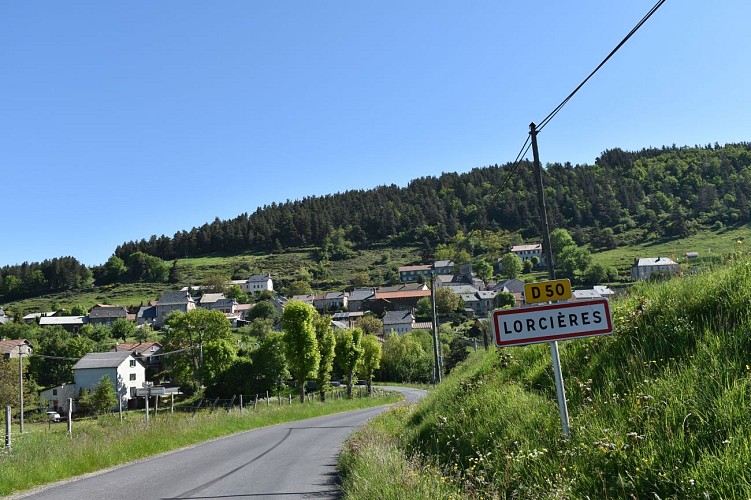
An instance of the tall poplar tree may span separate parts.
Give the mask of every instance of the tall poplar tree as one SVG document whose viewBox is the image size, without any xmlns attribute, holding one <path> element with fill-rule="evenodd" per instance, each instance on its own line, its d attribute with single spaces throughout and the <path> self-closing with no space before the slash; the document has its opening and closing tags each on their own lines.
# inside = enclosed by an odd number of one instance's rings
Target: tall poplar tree
<svg viewBox="0 0 751 500">
<path fill-rule="evenodd" d="M 330 316 L 318 316 L 315 321 L 315 327 L 318 346 L 318 350 L 320 354 L 320 360 L 316 380 L 321 401 L 325 401 L 325 394 L 330 384 L 335 354 L 335 346 L 336 340 L 331 325 Z"/>
<path fill-rule="evenodd" d="M 347 376 L 347 397 L 352 399 L 352 390 L 357 367 L 363 354 L 363 349 L 361 343 L 363 334 L 360 328 L 339 331 L 336 337 L 335 358 L 338 365 Z"/>
<path fill-rule="evenodd" d="M 305 383 L 307 378 L 316 375 L 321 355 L 318 349 L 314 321 L 316 313 L 312 306 L 300 301 L 289 301 L 282 312 L 282 326 L 284 333 L 285 354 L 289 370 L 292 376 L 296 381 L 301 402 L 304 402 L 305 394 Z"/>
</svg>

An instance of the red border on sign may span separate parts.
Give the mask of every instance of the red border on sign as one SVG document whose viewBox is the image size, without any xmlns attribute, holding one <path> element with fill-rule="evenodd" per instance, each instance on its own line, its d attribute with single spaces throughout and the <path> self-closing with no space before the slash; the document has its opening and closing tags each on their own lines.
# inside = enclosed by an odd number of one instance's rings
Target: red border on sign
<svg viewBox="0 0 751 500">
<path fill-rule="evenodd" d="M 606 299 L 596 299 L 585 301 L 561 303 L 557 304 L 498 310 L 493 311 L 491 320 L 495 333 L 495 344 L 500 347 L 518 345 L 522 345 L 574 338 L 601 335 L 613 332 L 612 319 L 609 307 L 609 301 Z M 530 339 L 519 339 L 506 341 L 502 341 L 500 337 L 500 326 L 498 323 L 498 317 L 503 316 L 521 314 L 529 312 L 554 310 L 558 310 L 589 305 L 590 304 L 600 304 L 604 305 L 607 320 L 606 327 L 596 330 L 589 330 L 587 331 L 537 337 Z"/>
</svg>

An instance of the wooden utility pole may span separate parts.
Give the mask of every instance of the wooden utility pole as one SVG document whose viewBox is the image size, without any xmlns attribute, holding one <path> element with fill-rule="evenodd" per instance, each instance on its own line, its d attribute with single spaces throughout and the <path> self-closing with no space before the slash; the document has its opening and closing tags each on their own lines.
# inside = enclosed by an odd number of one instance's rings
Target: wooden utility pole
<svg viewBox="0 0 751 500">
<path fill-rule="evenodd" d="M 24 430 L 24 412 L 23 389 L 23 375 L 22 352 L 22 346 L 20 345 L 18 346 L 19 354 L 19 399 L 20 403 L 19 405 L 20 413 L 19 417 L 20 425 L 20 433 L 23 434 Z"/>
<path fill-rule="evenodd" d="M 432 330 L 434 353 L 434 363 L 433 384 L 438 383 L 442 381 L 441 358 L 439 351 L 440 348 L 438 334 L 438 323 L 436 311 L 435 296 L 435 263 L 431 267 L 431 296 L 432 318 Z"/>
<path fill-rule="evenodd" d="M 545 255 L 549 279 L 554 280 L 555 276 L 553 256 L 550 244 L 550 235 L 545 202 L 544 189 L 542 178 L 542 171 L 537 142 L 537 130 L 534 122 L 530 124 L 530 134 L 533 153 L 535 176 L 537 185 L 538 199 L 541 221 L 541 229 L 543 240 L 543 249 Z M 562 424 L 562 433 L 565 438 L 568 438 L 570 434 L 568 413 L 558 347 L 557 341 L 549 342 L 551 351 L 559 410 Z"/>
<path fill-rule="evenodd" d="M 554 263 L 550 241 L 550 234 L 547 216 L 544 189 L 542 178 L 542 169 L 539 154 L 537 140 L 537 132 L 535 123 L 530 123 L 530 134 L 533 153 L 535 178 L 537 186 L 538 196 L 538 202 L 541 220 L 541 229 L 543 241 L 543 249 L 548 270 L 548 274 L 550 281 L 555 279 Z"/>
</svg>

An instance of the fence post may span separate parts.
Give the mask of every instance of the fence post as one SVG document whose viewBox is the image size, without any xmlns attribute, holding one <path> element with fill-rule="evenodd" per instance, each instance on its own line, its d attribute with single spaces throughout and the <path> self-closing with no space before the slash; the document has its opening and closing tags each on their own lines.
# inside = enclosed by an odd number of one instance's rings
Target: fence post
<svg viewBox="0 0 751 500">
<path fill-rule="evenodd" d="M 289 396 L 289 404 L 291 407 L 292 403 L 292 396 L 291 394 L 287 395 Z"/>
<path fill-rule="evenodd" d="M 270 406 L 269 393 L 270 392 L 266 391 L 266 398 L 267 406 Z"/>
<path fill-rule="evenodd" d="M 258 398 L 258 394 L 255 395 L 255 396 L 253 408 L 254 412 L 255 412 L 257 408 Z"/>
<path fill-rule="evenodd" d="M 202 403 L 204 399 L 204 397 L 202 396 L 199 401 L 196 407 L 194 408 L 192 416 L 194 417 L 201 406 Z"/>
<path fill-rule="evenodd" d="M 243 409 L 243 396 L 241 393 L 239 396 L 239 402 L 240 410 L 242 413 Z"/>
<path fill-rule="evenodd" d="M 228 408 L 227 411 L 230 412 L 233 406 L 234 402 L 236 398 L 236 395 L 233 395 L 233 396 L 230 403 Z"/>
<path fill-rule="evenodd" d="M 6 404 L 5 413 L 5 446 L 6 450 L 10 451 L 11 447 L 11 406 Z"/>
<path fill-rule="evenodd" d="M 68 401 L 67 422 L 67 432 L 68 436 L 72 438 L 72 409 L 73 399 L 69 397 Z"/>
</svg>

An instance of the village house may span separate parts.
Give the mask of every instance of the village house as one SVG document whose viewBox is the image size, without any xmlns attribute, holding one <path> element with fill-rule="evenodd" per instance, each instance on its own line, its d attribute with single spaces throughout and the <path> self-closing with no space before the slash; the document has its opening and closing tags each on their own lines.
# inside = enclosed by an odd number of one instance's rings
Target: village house
<svg viewBox="0 0 751 500">
<path fill-rule="evenodd" d="M 399 287 L 386 287 L 376 290 L 374 298 L 370 303 L 370 309 L 378 314 L 382 314 L 385 311 L 395 311 L 410 310 L 414 309 L 421 298 L 430 297 L 431 292 L 426 285 L 418 288 L 405 286 Z"/>
<path fill-rule="evenodd" d="M 70 333 L 78 333 L 83 325 L 88 323 L 88 317 L 84 316 L 43 316 L 39 318 L 39 324 L 41 327 L 52 326 L 60 326 Z"/>
<path fill-rule="evenodd" d="M 266 274 L 252 275 L 246 282 L 240 285 L 242 290 L 247 293 L 260 293 L 266 291 L 273 292 L 273 281 L 270 275 Z"/>
<path fill-rule="evenodd" d="M 135 405 L 136 389 L 142 387 L 146 380 L 145 367 L 142 361 L 138 359 L 129 351 L 88 353 L 73 366 L 75 388 L 77 395 L 84 389 L 92 391 L 104 376 L 108 376 L 123 406 L 128 407 Z"/>
<path fill-rule="evenodd" d="M 149 381 L 164 370 L 163 355 L 163 347 L 159 342 L 153 341 L 146 341 L 148 342 L 127 343 L 116 344 L 115 352 L 126 352 L 130 353 L 137 359 L 141 360 L 146 369 L 146 376 Z"/>
<path fill-rule="evenodd" d="M 4 340 L 0 341 L 0 354 L 4 359 L 17 358 L 20 356 L 28 356 L 32 354 L 33 348 L 29 341 L 26 339 L 16 339 L 12 340 Z"/>
<path fill-rule="evenodd" d="M 159 328 L 164 325 L 167 316 L 174 311 L 178 311 L 186 313 L 196 308 L 194 300 L 188 291 L 180 291 L 166 291 L 162 293 L 156 305 L 155 326 Z"/>
<path fill-rule="evenodd" d="M 655 258 L 643 258 L 635 259 L 634 264 L 631 269 L 631 276 L 634 281 L 639 280 L 647 279 L 653 274 L 659 273 L 669 275 L 676 273 L 679 269 L 679 266 L 676 262 L 669 258 L 663 257 L 659 257 Z"/>
<path fill-rule="evenodd" d="M 78 394 L 75 389 L 75 384 L 72 383 L 62 384 L 62 385 L 44 390 L 40 392 L 40 397 L 42 401 L 46 401 L 47 405 L 46 407 L 48 411 L 58 412 L 61 414 L 67 413 L 69 400 L 76 398 Z"/>
<path fill-rule="evenodd" d="M 435 261 L 433 265 L 433 269 L 436 275 L 453 275 L 454 273 L 455 265 L 453 261 L 449 260 L 443 260 L 441 261 Z"/>
<path fill-rule="evenodd" d="M 429 280 L 432 271 L 431 266 L 426 264 L 426 265 L 403 266 L 398 269 L 400 277 L 400 281 L 406 283 L 421 281 L 425 282 Z"/>
<path fill-rule="evenodd" d="M 318 310 L 322 312 L 335 311 L 346 309 L 348 304 L 348 294 L 345 292 L 330 292 L 328 293 L 316 295 L 313 301 L 313 306 Z"/>
<path fill-rule="evenodd" d="M 542 244 L 527 244 L 525 245 L 520 245 L 512 246 L 510 252 L 520 257 L 521 260 L 524 261 L 529 260 L 535 257 L 539 260 L 539 266 L 545 266 L 545 261 L 543 255 L 542 248 Z"/>
<path fill-rule="evenodd" d="M 201 296 L 199 300 L 198 307 L 210 310 L 216 310 L 226 314 L 235 314 L 238 303 L 235 299 L 227 298 L 221 293 L 206 293 Z"/>
<path fill-rule="evenodd" d="M 90 309 L 88 317 L 90 322 L 93 326 L 102 325 L 109 327 L 118 319 L 127 319 L 127 310 L 120 306 L 97 304 Z"/>
<path fill-rule="evenodd" d="M 410 310 L 401 310 L 399 311 L 387 311 L 382 320 L 384 336 L 390 333 L 404 334 L 412 331 L 412 326 L 414 322 L 414 316 Z"/>
<path fill-rule="evenodd" d="M 375 290 L 371 288 L 364 288 L 362 289 L 356 289 L 350 292 L 348 299 L 348 311 L 353 312 L 364 311 L 367 307 L 367 302 L 373 299 L 375 295 Z"/>
</svg>

